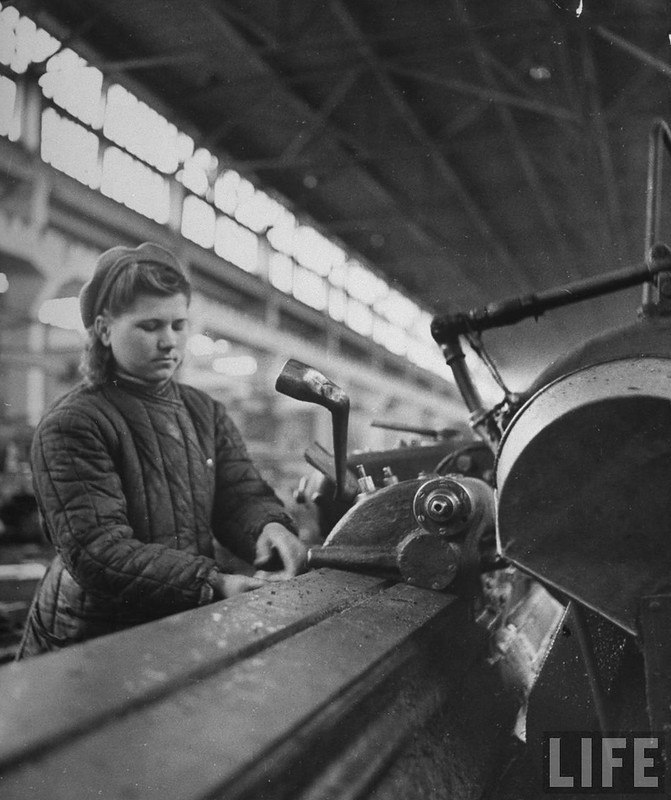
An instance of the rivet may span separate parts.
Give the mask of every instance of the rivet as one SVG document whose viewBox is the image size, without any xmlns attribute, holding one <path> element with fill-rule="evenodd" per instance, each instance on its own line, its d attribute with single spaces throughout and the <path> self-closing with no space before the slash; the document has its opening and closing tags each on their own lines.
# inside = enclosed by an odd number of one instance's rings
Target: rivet
<svg viewBox="0 0 671 800">
<path fill-rule="evenodd" d="M 660 602 L 656 600 L 654 600 L 650 602 L 649 607 L 650 610 L 655 611 L 660 610 L 661 606 Z"/>
</svg>

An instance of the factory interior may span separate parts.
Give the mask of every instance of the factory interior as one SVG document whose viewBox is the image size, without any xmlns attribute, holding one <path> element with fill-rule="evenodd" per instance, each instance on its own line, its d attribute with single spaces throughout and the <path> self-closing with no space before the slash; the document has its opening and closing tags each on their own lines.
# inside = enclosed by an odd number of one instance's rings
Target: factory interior
<svg viewBox="0 0 671 800">
<path fill-rule="evenodd" d="M 0 0 L 0 696 L 0 796 L 7 798 L 305 800 L 534 800 L 557 793 L 580 796 L 596 784 L 565 769 L 555 789 L 549 731 L 612 731 L 624 741 L 671 730 L 671 553 L 663 522 L 671 508 L 664 482 L 671 474 L 670 370 L 671 318 L 671 9 L 665 0 L 93 0 Z M 33 441 L 40 419 L 79 385 L 86 336 L 78 299 L 104 251 L 154 242 L 178 258 L 192 286 L 185 353 L 175 377 L 225 406 L 260 474 L 290 513 L 309 564 L 299 577 L 143 624 L 24 661 L 15 661 L 36 590 L 61 546 L 49 534 L 35 494 Z M 645 779 L 663 778 L 671 741 Z"/>
</svg>

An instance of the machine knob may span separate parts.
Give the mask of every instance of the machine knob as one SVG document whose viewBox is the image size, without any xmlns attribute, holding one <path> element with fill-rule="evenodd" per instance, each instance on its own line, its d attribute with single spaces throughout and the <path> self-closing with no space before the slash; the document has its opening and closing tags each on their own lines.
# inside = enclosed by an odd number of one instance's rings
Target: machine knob
<svg viewBox="0 0 671 800">
<path fill-rule="evenodd" d="M 433 533 L 440 533 L 448 536 L 462 532 L 468 524 L 472 515 L 472 504 L 470 496 L 463 483 L 452 477 L 445 476 L 430 479 L 420 486 L 413 501 L 413 513 L 417 522 L 423 530 Z"/>
</svg>

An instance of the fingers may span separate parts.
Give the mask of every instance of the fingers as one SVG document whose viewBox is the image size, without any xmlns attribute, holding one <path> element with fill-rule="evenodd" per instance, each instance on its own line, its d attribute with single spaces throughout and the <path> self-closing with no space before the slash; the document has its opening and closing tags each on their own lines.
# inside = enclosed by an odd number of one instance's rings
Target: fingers
<svg viewBox="0 0 671 800">
<path fill-rule="evenodd" d="M 266 582 L 260 577 L 235 574 L 221 574 L 221 591 L 224 598 L 228 598 L 243 593 L 262 587 Z"/>
<path fill-rule="evenodd" d="M 270 562 L 274 554 L 278 555 L 283 567 L 278 573 L 284 579 L 292 577 L 305 570 L 307 559 L 307 548 L 301 543 L 297 537 L 282 525 L 271 523 L 265 527 L 257 542 L 256 550 L 257 554 L 254 565 L 261 566 Z"/>
</svg>

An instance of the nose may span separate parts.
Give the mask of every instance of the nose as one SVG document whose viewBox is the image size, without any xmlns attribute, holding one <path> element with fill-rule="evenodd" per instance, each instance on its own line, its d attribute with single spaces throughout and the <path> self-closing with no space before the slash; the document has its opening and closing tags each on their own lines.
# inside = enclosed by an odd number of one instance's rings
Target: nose
<svg viewBox="0 0 671 800">
<path fill-rule="evenodd" d="M 158 348 L 162 351 L 168 352 L 174 348 L 177 343 L 177 339 L 175 331 L 173 331 L 172 327 L 168 327 L 161 330 L 158 342 Z"/>
</svg>

